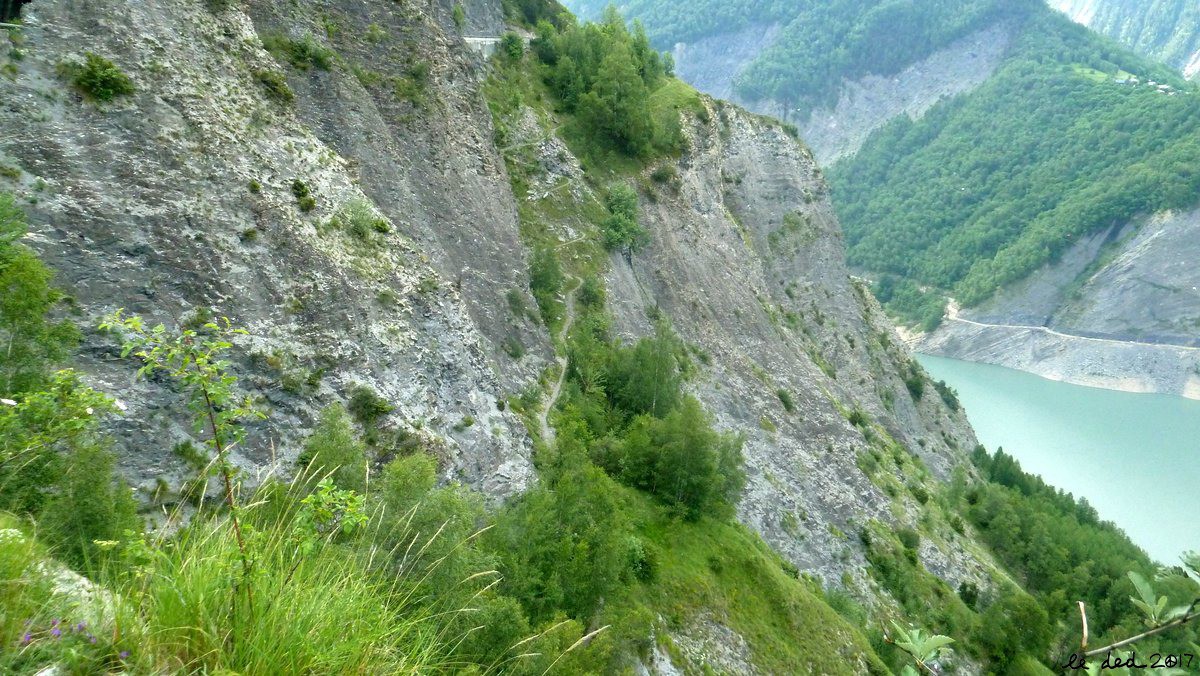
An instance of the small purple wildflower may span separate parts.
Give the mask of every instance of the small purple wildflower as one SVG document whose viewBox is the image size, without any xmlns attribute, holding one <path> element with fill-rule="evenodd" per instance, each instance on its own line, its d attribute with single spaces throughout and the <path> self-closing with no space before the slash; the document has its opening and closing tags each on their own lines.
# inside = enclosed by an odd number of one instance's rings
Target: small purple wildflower
<svg viewBox="0 0 1200 676">
<path fill-rule="evenodd" d="M 98 641 L 94 635 L 88 634 L 88 640 L 90 644 L 94 644 Z"/>
<path fill-rule="evenodd" d="M 22 637 L 20 644 L 22 646 L 26 646 L 30 644 L 32 640 L 32 635 L 27 631 Z"/>
<path fill-rule="evenodd" d="M 51 625 L 52 627 L 56 627 L 60 624 L 60 620 L 58 619 L 53 619 Z"/>
<path fill-rule="evenodd" d="M 77 632 L 82 632 L 86 628 L 86 624 L 83 622 L 81 622 L 76 625 L 75 624 L 74 630 Z"/>
<path fill-rule="evenodd" d="M 50 632 L 53 637 L 57 639 L 61 637 L 61 631 L 59 628 L 55 627 Z"/>
<path fill-rule="evenodd" d="M 124 660 L 128 658 L 130 654 L 129 651 L 125 650 L 126 651 L 121 651 L 118 656 L 121 660 Z"/>
</svg>

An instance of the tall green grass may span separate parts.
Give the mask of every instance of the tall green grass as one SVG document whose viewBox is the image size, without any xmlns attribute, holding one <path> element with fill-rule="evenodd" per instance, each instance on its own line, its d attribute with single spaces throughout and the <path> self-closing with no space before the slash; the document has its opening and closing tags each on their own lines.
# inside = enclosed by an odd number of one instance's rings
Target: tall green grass
<svg viewBox="0 0 1200 676">
<path fill-rule="evenodd" d="M 70 673 L 103 673 L 122 668 L 134 673 L 338 674 L 371 673 L 426 673 L 437 670 L 454 638 L 446 633 L 445 612 L 414 598 L 415 580 L 386 574 L 375 558 L 391 554 L 376 547 L 367 532 L 359 539 L 343 537 L 340 530 L 312 537 L 301 524 L 299 503 L 310 482 L 299 481 L 287 486 L 267 484 L 244 510 L 254 566 L 248 578 L 243 575 L 237 542 L 226 515 L 200 515 L 180 531 L 153 542 L 134 537 L 120 543 L 105 543 L 117 551 L 92 577 L 104 583 L 95 593 L 55 590 L 54 573 L 56 565 L 14 517 L 0 517 L 0 606 L 0 673 L 31 673 L 49 664 L 58 664 Z M 59 627 L 72 627 L 84 621 L 88 631 L 53 633 Z M 90 585 L 80 577 L 76 585 Z"/>
<path fill-rule="evenodd" d="M 302 499 L 314 492 L 319 479 L 306 469 L 290 485 L 268 480 L 242 508 L 244 533 L 251 556 L 250 574 L 243 573 L 236 535 L 223 513 L 200 517 L 174 535 L 158 543 L 132 542 L 121 567 L 103 577 L 139 610 L 140 665 L 179 672 L 278 674 L 428 673 L 445 661 L 454 637 L 447 635 L 447 619 L 456 609 L 443 609 L 418 597 L 419 576 L 428 570 L 396 575 L 386 564 L 394 555 L 379 538 L 382 509 L 376 510 L 366 527 L 343 531 L 339 524 L 348 516 L 335 513 L 331 520 L 313 519 Z"/>
<path fill-rule="evenodd" d="M 326 541 L 305 552 L 283 523 L 255 531 L 253 538 L 255 557 L 251 579 L 242 581 L 236 540 L 225 521 L 217 518 L 190 526 L 174 540 L 152 552 L 147 562 L 119 587 L 124 595 L 136 600 L 144 619 L 146 661 L 176 670 L 209 672 L 229 670 L 247 674 L 356 673 L 415 673 L 430 666 L 439 653 L 435 627 L 420 611 L 408 606 L 400 580 L 386 581 L 371 569 L 369 560 L 349 547 Z"/>
</svg>

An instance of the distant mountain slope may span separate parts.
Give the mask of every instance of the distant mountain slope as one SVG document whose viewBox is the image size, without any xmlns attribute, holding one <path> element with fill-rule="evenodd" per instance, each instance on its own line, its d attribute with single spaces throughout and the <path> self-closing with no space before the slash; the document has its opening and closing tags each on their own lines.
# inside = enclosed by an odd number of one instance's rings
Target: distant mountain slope
<svg viewBox="0 0 1200 676">
<path fill-rule="evenodd" d="M 1146 55 L 1163 61 L 1181 70 L 1189 79 L 1200 75 L 1200 5 L 1192 0 L 1049 0 L 1049 5 L 1068 15 L 1071 19 L 1113 38 Z"/>
<path fill-rule="evenodd" d="M 870 75 L 892 75 L 966 36 L 1012 14 L 1034 0 L 825 0 L 796 0 L 792 2 L 755 3 L 744 0 L 702 0 L 688 4 L 658 0 L 633 0 L 621 6 L 627 15 L 643 22 L 652 41 L 663 50 L 748 29 L 774 26 L 770 40 L 760 44 L 755 54 L 738 68 L 733 87 L 738 100 L 748 102 L 779 102 L 787 118 L 798 106 L 804 113 L 819 104 L 835 104 L 842 80 Z M 607 4 L 594 0 L 574 0 L 566 5 L 585 16 L 597 16 Z"/>
<path fill-rule="evenodd" d="M 1009 310 L 1033 301 L 1026 288 L 1055 284 L 1055 298 L 1037 318 L 1067 333 L 1186 344 L 1180 328 L 1193 320 L 1186 307 L 1179 319 L 1142 326 L 1146 317 L 1132 308 L 1178 308 L 1183 284 L 1143 284 L 1133 280 L 1157 279 L 1157 271 L 1146 267 L 1156 256 L 1131 256 L 1119 270 L 1105 267 L 1122 253 L 1105 236 L 1116 224 L 1127 242 L 1145 226 L 1145 240 L 1157 244 L 1162 212 L 1192 210 L 1200 193 L 1200 110 L 1195 87 L 1172 70 L 1075 24 L 1041 2 L 967 3 L 963 12 L 939 2 L 785 2 L 755 5 L 702 1 L 700 10 L 684 15 L 676 2 L 633 0 L 626 7 L 661 47 L 673 49 L 679 74 L 702 89 L 790 121 L 828 170 L 852 265 L 876 281 L 874 291 L 903 322 L 930 329 L 942 321 L 947 297 L 966 305 L 962 316 L 990 317 L 993 296 Z M 1067 346 L 1079 363 L 1080 381 L 1139 371 L 1150 361 L 1126 353 L 1101 365 L 1079 352 L 1096 346 L 1076 341 Z M 1172 373 L 1190 368 L 1174 353 L 1158 360 L 1141 389 L 1170 392 L 1188 390 Z M 1034 363 L 1050 351 L 1008 362 L 996 350 L 944 349 L 945 341 L 920 347 L 1040 371 Z M 1155 3 L 1146 16 L 1179 16 L 1178 27 L 1195 11 L 1181 3 Z M 1100 287 L 1121 289 L 1119 308 L 1101 312 Z M 1106 1 L 1073 3 L 1090 20 L 1100 16 Z M 1172 234 L 1173 250 L 1185 250 L 1192 231 L 1185 228 Z M 1109 269 L 1104 286 L 1090 282 L 1090 275 Z M 1068 270 L 1059 265 L 1065 259 L 1083 259 Z M 744 11 L 732 17 L 721 13 L 732 6 Z M 1066 305 L 1065 293 L 1079 296 Z"/>
<path fill-rule="evenodd" d="M 939 104 L 917 122 L 901 117 L 871 138 L 858 153 L 831 167 L 830 178 L 847 233 L 851 263 L 863 269 L 896 276 L 901 294 L 886 285 L 877 291 L 908 317 L 934 323 L 941 314 L 941 303 L 919 304 L 909 297 L 913 284 L 942 289 L 968 305 L 975 305 L 1045 264 L 1054 261 L 1077 239 L 1138 215 L 1192 206 L 1200 189 L 1200 179 L 1192 169 L 1200 160 L 1200 112 L 1194 88 L 1168 72 L 1046 12 L 1034 12 L 1017 24 L 1017 37 L 1005 62 L 985 84 L 968 95 Z"/>
</svg>

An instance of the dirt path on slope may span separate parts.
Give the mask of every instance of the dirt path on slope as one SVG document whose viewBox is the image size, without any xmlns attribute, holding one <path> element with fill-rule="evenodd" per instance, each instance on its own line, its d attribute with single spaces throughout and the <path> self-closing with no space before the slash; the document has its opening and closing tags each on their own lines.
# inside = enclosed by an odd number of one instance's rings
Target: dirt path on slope
<svg viewBox="0 0 1200 676">
<path fill-rule="evenodd" d="M 548 415 L 554 409 L 561 394 L 561 390 L 565 379 L 568 362 L 565 349 L 567 336 L 576 317 L 575 295 L 582 284 L 582 280 L 570 274 L 567 278 L 574 283 L 572 287 L 566 294 L 566 309 L 563 324 L 557 336 L 557 342 L 563 346 L 563 354 L 556 354 L 555 360 L 559 367 L 559 373 L 546 404 L 539 415 L 539 421 L 541 437 L 547 444 L 553 444 L 555 440 L 555 432 L 548 422 Z"/>
</svg>

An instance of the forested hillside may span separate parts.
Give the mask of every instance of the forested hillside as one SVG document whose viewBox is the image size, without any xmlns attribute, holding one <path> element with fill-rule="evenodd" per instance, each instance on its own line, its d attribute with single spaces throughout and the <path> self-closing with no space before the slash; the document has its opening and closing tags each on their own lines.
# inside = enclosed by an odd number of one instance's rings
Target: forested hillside
<svg viewBox="0 0 1200 676">
<path fill-rule="evenodd" d="M 1167 69 L 1131 54 L 1058 17 L 1037 11 L 1024 19 L 1011 56 L 991 80 L 972 93 L 938 105 L 917 122 L 902 117 L 876 133 L 858 153 L 831 168 L 829 175 L 848 238 L 851 264 L 882 275 L 877 295 L 908 318 L 931 326 L 941 316 L 940 300 L 920 300 L 916 286 L 937 288 L 970 306 L 988 298 L 998 289 L 1022 278 L 1058 256 L 1078 238 L 1141 214 L 1192 206 L 1200 193 L 1200 107 L 1195 88 Z"/>
<path fill-rule="evenodd" d="M 663 50 L 678 42 L 689 42 L 710 35 L 735 31 L 749 25 L 781 24 L 782 29 L 772 45 L 762 52 L 736 80 L 736 91 L 742 98 L 752 101 L 769 99 L 782 102 L 787 110 L 797 107 L 802 111 L 836 99 L 842 80 L 869 74 L 889 75 L 973 30 L 1019 12 L 1035 0 L 1000 1 L 996 0 L 969 0 L 963 3 L 946 0 L 899 1 L 895 0 L 802 0 L 763 2 L 708 0 L 687 4 L 657 0 L 635 0 L 623 6 L 628 15 L 643 22 L 653 43 Z M 568 3 L 586 15 L 599 13 L 606 4 L 590 0 Z"/>
</svg>

